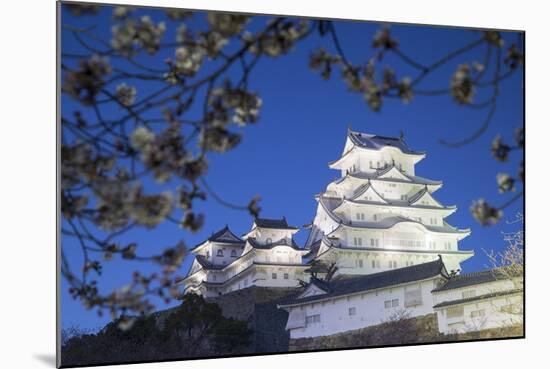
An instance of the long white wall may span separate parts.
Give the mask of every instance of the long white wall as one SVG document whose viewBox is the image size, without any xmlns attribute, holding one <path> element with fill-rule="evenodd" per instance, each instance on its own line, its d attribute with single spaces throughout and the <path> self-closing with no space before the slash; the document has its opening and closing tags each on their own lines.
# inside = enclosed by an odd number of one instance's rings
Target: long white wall
<svg viewBox="0 0 550 369">
<path fill-rule="evenodd" d="M 438 317 L 438 324 L 440 332 L 445 333 L 460 333 L 485 329 L 501 327 L 520 323 L 523 319 L 523 315 L 522 311 L 523 301 L 522 293 L 519 292 L 513 295 L 502 296 L 439 308 L 436 309 Z M 456 289 L 434 292 L 434 300 L 435 304 L 480 296 L 498 292 L 515 290 L 522 287 L 518 279 L 514 280 L 500 280 L 492 282 L 468 286 Z"/>
<path fill-rule="evenodd" d="M 379 324 L 389 319 L 401 310 L 405 310 L 413 317 L 433 313 L 433 298 L 430 291 L 435 287 L 435 278 L 433 279 L 365 293 L 352 296 L 338 298 L 323 302 L 316 302 L 305 305 L 285 308 L 289 313 L 289 321 L 296 322 L 302 322 L 304 326 L 290 329 L 290 338 L 294 339 L 299 338 L 323 336 L 335 334 Z M 421 304 L 414 306 L 405 306 L 405 290 L 410 291 L 420 288 Z"/>
<path fill-rule="evenodd" d="M 523 299 L 521 292 L 513 295 L 497 297 L 459 305 L 436 309 L 437 313 L 439 331 L 446 334 L 457 333 L 462 333 L 494 328 L 501 328 L 518 324 L 523 323 L 523 313 L 522 311 Z"/>
</svg>

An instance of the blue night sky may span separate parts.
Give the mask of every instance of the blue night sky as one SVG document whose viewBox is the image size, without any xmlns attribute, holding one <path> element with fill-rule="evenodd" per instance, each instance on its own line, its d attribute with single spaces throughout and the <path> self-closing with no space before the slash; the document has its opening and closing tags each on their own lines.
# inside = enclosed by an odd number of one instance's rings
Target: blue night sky
<svg viewBox="0 0 550 369">
<path fill-rule="evenodd" d="M 516 176 L 520 153 L 514 151 L 508 163 L 495 161 L 490 152 L 491 140 L 500 133 L 505 141 L 513 145 L 513 131 L 523 123 L 523 76 L 519 72 L 502 82 L 496 110 L 490 127 L 479 139 L 463 148 L 453 149 L 439 144 L 440 139 L 458 140 L 471 134 L 483 123 L 486 112 L 457 105 L 450 96 L 416 96 L 408 106 L 397 99 L 386 99 L 380 113 L 372 112 L 360 95 L 348 92 L 339 72 L 335 70 L 330 81 L 325 81 L 308 67 L 310 52 L 322 46 L 332 53 L 331 42 L 314 32 L 310 37 L 300 42 L 290 54 L 272 59 L 263 57 L 251 75 L 249 88 L 262 96 L 263 104 L 258 123 L 242 129 L 244 136 L 241 144 L 227 154 L 210 154 L 210 168 L 205 178 L 212 188 L 227 201 L 245 205 L 256 195 L 261 196 L 261 217 L 286 217 L 290 224 L 300 226 L 312 222 L 317 204 L 313 196 L 321 191 L 340 174 L 328 168 L 327 163 L 338 158 L 345 142 L 347 125 L 351 125 L 353 129 L 381 135 L 398 136 L 402 130 L 411 149 L 427 152 L 427 157 L 417 165 L 416 174 L 430 179 L 443 180 L 445 184 L 434 196 L 445 205 L 457 205 L 458 210 L 446 220 L 453 226 L 472 229 L 472 234 L 459 244 L 461 250 L 475 250 L 476 255 L 462 265 L 464 273 L 486 268 L 489 263 L 483 251 L 503 248 L 502 233 L 518 228 L 505 222 L 523 209 L 523 201 L 518 201 L 506 209 L 503 221 L 493 227 L 481 227 L 470 215 L 469 208 L 473 200 L 482 196 L 495 206 L 504 203 L 512 195 L 497 193 L 496 174 L 504 171 Z M 207 216 L 203 229 L 194 235 L 170 223 L 164 223 L 155 229 L 134 231 L 119 239 L 129 241 L 136 240 L 142 249 L 161 250 L 182 240 L 191 248 L 227 223 L 236 234 L 242 234 L 250 228 L 253 220 L 248 213 L 227 208 L 211 199 L 196 205 Z M 407 25 L 393 25 L 391 31 L 403 51 L 425 64 L 429 64 L 453 50 L 478 38 L 480 34 L 471 30 Z M 374 23 L 336 21 L 336 26 L 345 53 L 352 62 L 363 62 L 372 56 L 371 39 L 381 25 Z M 64 280 L 62 286 L 62 327 L 77 325 L 84 328 L 99 328 L 108 321 L 108 317 L 99 318 L 71 298 Z M 424 89 L 448 87 L 451 75 L 460 63 L 484 60 L 485 45 L 458 57 L 426 79 L 420 86 Z M 140 268 L 149 270 L 151 266 L 115 260 L 105 264 L 100 287 L 109 290 L 127 283 L 133 270 Z M 96 24 L 93 32 L 109 40 L 112 8 L 105 6 L 97 16 L 74 17 L 64 9 L 60 26 L 68 24 L 78 27 Z M 163 39 L 172 43 L 177 22 L 168 20 L 159 10 L 143 9 L 134 15 L 149 14 L 155 22 L 164 20 L 169 28 Z M 400 78 L 417 72 L 392 55 L 386 55 L 382 64 L 390 65 Z M 61 242 L 71 262 L 80 263 L 81 257 L 74 239 L 62 238 Z M 83 52 L 67 30 L 62 32 L 62 52 Z M 162 60 L 173 53 L 173 48 L 153 57 L 143 56 L 140 62 L 161 65 Z M 66 95 L 62 95 L 62 113 L 69 115 L 78 106 Z M 513 32 L 503 33 L 507 45 L 517 41 L 517 34 Z M 266 17 L 254 17 L 249 29 L 265 23 Z M 302 245 L 307 236 L 307 230 L 301 230 L 295 238 Z M 184 275 L 193 259 L 188 256 L 179 274 Z M 477 93 L 475 101 L 484 101 L 489 91 Z M 166 185 L 174 189 L 179 185 L 174 179 Z M 104 114 L 122 114 L 113 107 Z M 138 88 L 139 99 L 141 84 L 128 81 Z M 71 66 L 75 60 L 61 60 Z M 159 308 L 168 307 L 159 302 Z"/>
</svg>

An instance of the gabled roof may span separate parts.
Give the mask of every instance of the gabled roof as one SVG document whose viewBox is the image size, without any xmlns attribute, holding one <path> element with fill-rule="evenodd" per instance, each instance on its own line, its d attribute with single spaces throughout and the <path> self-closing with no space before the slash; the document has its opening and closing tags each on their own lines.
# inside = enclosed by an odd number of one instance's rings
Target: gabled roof
<svg viewBox="0 0 550 369">
<path fill-rule="evenodd" d="M 396 178 L 380 178 L 380 170 L 375 172 L 353 172 L 349 173 L 335 181 L 336 184 L 343 182 L 347 178 L 367 179 L 374 180 L 393 182 L 405 183 L 421 185 L 436 186 L 441 186 L 443 182 L 438 180 L 432 180 L 424 178 L 419 176 L 411 175 L 401 171 L 402 174 L 410 180 L 404 180 Z"/>
<path fill-rule="evenodd" d="M 335 279 L 327 283 L 327 292 L 324 294 L 299 298 L 299 293 L 283 301 L 278 305 L 283 306 L 295 305 L 344 296 L 397 285 L 428 279 L 440 275 L 446 278 L 449 277 L 441 258 L 434 261 L 397 269 L 390 270 L 378 273 L 365 275 L 357 277 L 348 277 L 341 279 Z"/>
<path fill-rule="evenodd" d="M 432 196 L 426 188 L 422 189 L 408 200 L 387 199 L 382 197 L 374 188 L 369 181 L 369 183 L 361 185 L 355 192 L 351 198 L 345 198 L 341 200 L 342 201 L 333 208 L 333 212 L 346 203 L 364 205 L 384 206 L 401 207 L 409 207 L 426 195 L 430 197 L 439 206 L 427 205 L 415 205 L 414 208 L 433 210 L 440 210 L 451 211 L 449 215 L 456 210 L 456 206 L 444 206 Z M 378 197 L 378 201 L 372 200 L 360 200 L 359 197 L 370 190 Z"/>
<path fill-rule="evenodd" d="M 231 231 L 227 225 L 225 227 L 217 232 L 212 234 L 208 239 L 209 241 L 213 241 L 227 243 L 234 243 L 243 244 L 245 241 L 236 235 Z"/>
<path fill-rule="evenodd" d="M 412 155 L 418 155 L 423 156 L 426 154 L 423 152 L 413 151 L 408 147 L 403 138 L 388 137 L 384 136 L 375 135 L 353 131 L 350 129 L 348 129 L 348 136 L 352 142 L 354 144 L 359 147 L 368 149 L 379 150 L 385 147 L 393 147 L 399 149 L 402 153 Z"/>
<path fill-rule="evenodd" d="M 337 230 L 341 227 L 347 227 L 365 229 L 389 229 L 400 223 L 415 223 L 425 228 L 426 230 L 437 233 L 466 234 L 471 233 L 470 229 L 459 229 L 449 226 L 445 221 L 443 226 L 439 226 L 427 225 L 412 219 L 401 216 L 391 216 L 376 222 L 363 221 L 359 222 L 351 221 L 347 222 L 341 221 L 340 224 L 333 232 Z"/>
<path fill-rule="evenodd" d="M 427 186 L 426 187 L 418 192 L 414 195 L 408 200 L 409 204 L 413 205 L 415 203 L 421 200 L 422 198 L 427 197 L 432 201 L 439 206 L 443 208 L 445 208 L 446 207 L 442 204 L 432 196 L 432 194 L 428 191 Z"/>
<path fill-rule="evenodd" d="M 393 164 L 388 166 L 387 167 L 377 171 L 378 178 L 381 179 L 395 179 L 412 182 L 412 180 L 404 171 L 400 170 Z M 393 175 L 389 175 L 387 174 L 392 174 L 393 171 Z"/>
<path fill-rule="evenodd" d="M 358 198 L 368 191 L 371 190 L 369 191 L 375 192 L 374 193 L 380 202 L 388 204 L 388 200 L 387 200 L 380 195 L 374 188 L 371 183 L 370 178 L 367 183 L 360 186 L 355 190 L 353 195 L 350 200 L 354 200 Z"/>
<path fill-rule="evenodd" d="M 432 291 L 436 292 L 460 288 L 466 287 L 479 284 L 494 282 L 499 280 L 503 280 L 509 278 L 509 275 L 499 272 L 499 269 L 491 269 L 487 270 L 457 275 L 448 280 L 447 283 L 438 288 L 437 288 Z"/>
<path fill-rule="evenodd" d="M 193 252 L 197 251 L 204 246 L 210 242 L 215 242 L 227 244 L 231 244 L 238 245 L 242 246 L 245 242 L 245 241 L 237 236 L 231 231 L 227 225 L 225 227 L 214 233 L 207 239 L 190 249 L 189 251 Z"/>
<path fill-rule="evenodd" d="M 262 228 L 281 229 L 288 229 L 295 230 L 299 228 L 297 228 L 289 225 L 285 217 L 281 217 L 283 218 L 281 219 L 255 218 L 254 224 L 255 222 L 256 227 Z"/>
</svg>

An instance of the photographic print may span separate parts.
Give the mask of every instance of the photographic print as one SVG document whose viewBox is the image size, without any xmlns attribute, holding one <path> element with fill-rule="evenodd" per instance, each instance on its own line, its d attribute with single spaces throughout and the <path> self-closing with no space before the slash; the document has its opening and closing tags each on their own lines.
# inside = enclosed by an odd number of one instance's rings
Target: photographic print
<svg viewBox="0 0 550 369">
<path fill-rule="evenodd" d="M 77 2 L 58 2 L 59 190 L 58 299 L 58 365 L 66 367 L 241 356 L 519 338 L 524 338 L 524 185 L 525 181 L 524 96 L 524 32 L 357 20 L 345 20 Z"/>
</svg>

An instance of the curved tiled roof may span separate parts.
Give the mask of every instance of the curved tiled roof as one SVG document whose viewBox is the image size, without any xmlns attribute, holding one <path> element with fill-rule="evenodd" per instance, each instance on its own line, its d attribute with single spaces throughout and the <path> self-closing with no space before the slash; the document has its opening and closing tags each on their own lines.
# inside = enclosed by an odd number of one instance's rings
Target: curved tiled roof
<svg viewBox="0 0 550 369">
<path fill-rule="evenodd" d="M 196 261 L 205 269 L 212 270 L 220 270 L 226 267 L 228 265 L 217 265 L 210 262 L 205 256 L 201 255 L 197 255 L 196 257 Z"/>
<path fill-rule="evenodd" d="M 412 155 L 420 155 L 424 157 L 425 153 L 411 150 L 405 143 L 404 139 L 400 138 L 390 137 L 375 135 L 348 130 L 348 136 L 352 142 L 354 144 L 359 147 L 369 149 L 375 150 L 379 150 L 385 147 L 393 147 L 399 149 L 402 153 Z"/>
<path fill-rule="evenodd" d="M 439 186 L 443 184 L 443 182 L 439 180 L 432 180 L 418 176 L 408 174 L 402 171 L 400 172 L 409 179 L 409 181 L 397 178 L 378 178 L 387 172 L 386 168 L 373 172 L 354 172 L 348 173 L 344 176 L 334 181 L 333 183 L 338 184 L 342 182 L 348 178 L 355 178 L 369 180 L 374 180 L 391 182 L 408 183 L 420 185 Z M 393 166 L 388 167 L 393 169 Z"/>
<path fill-rule="evenodd" d="M 200 243 L 189 250 L 193 251 L 204 245 L 208 241 L 223 243 L 228 244 L 242 245 L 246 242 L 231 231 L 227 225 L 225 227 L 216 232 L 212 233 L 210 237 L 207 240 Z"/>
<path fill-rule="evenodd" d="M 208 239 L 210 241 L 215 241 L 227 243 L 237 243 L 241 244 L 245 242 L 244 240 L 243 240 L 232 232 L 227 225 L 225 227 L 218 231 L 212 234 Z"/>
<path fill-rule="evenodd" d="M 434 261 L 382 272 L 355 277 L 350 277 L 342 279 L 335 279 L 325 284 L 327 293 L 299 298 L 299 293 L 280 302 L 280 306 L 298 305 L 304 303 L 310 303 L 314 301 L 323 300 L 377 289 L 426 279 L 440 275 L 447 278 L 447 272 L 441 258 Z"/>
<path fill-rule="evenodd" d="M 376 222 L 346 222 L 348 223 L 342 221 L 337 229 L 342 226 L 355 228 L 380 229 L 387 229 L 391 228 L 397 224 L 402 223 L 414 223 L 422 226 L 426 229 L 433 232 L 440 233 L 454 233 L 463 234 L 471 232 L 469 229 L 458 229 L 449 225 L 444 221 L 444 226 L 439 226 L 427 225 L 412 219 L 400 216 L 391 216 L 393 217 L 388 217 Z"/>
<path fill-rule="evenodd" d="M 297 228 L 289 225 L 285 217 L 282 217 L 282 219 L 277 219 L 259 218 L 255 218 L 255 222 L 256 226 L 261 228 L 282 229 L 290 229 L 294 230 L 299 228 Z"/>
<path fill-rule="evenodd" d="M 443 291 L 447 290 L 460 288 L 478 284 L 494 282 L 499 280 L 508 279 L 510 275 L 499 272 L 499 269 L 490 269 L 487 270 L 457 275 L 452 277 L 447 283 L 440 287 L 433 290 L 434 292 Z"/>
<path fill-rule="evenodd" d="M 416 184 L 433 185 L 439 185 L 443 183 L 440 181 L 432 180 L 417 176 L 409 174 L 392 164 L 384 168 L 380 169 L 373 173 L 360 172 L 356 173 L 350 173 L 351 176 L 359 178 L 366 176 L 371 179 L 386 180 L 398 181 L 403 182 L 403 180 L 396 178 L 378 178 L 381 176 L 389 172 L 390 170 L 395 169 L 400 173 L 407 178 L 412 182 Z"/>
</svg>

